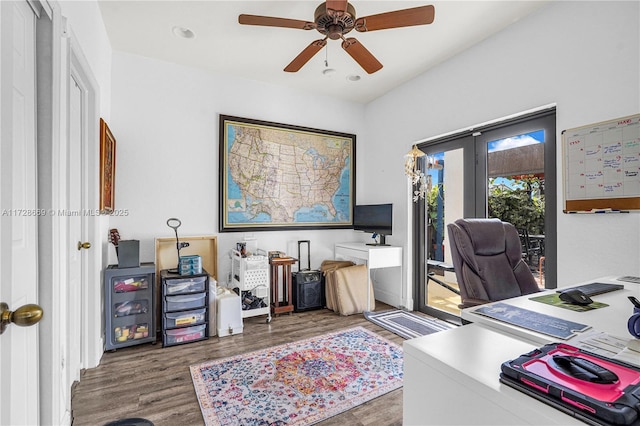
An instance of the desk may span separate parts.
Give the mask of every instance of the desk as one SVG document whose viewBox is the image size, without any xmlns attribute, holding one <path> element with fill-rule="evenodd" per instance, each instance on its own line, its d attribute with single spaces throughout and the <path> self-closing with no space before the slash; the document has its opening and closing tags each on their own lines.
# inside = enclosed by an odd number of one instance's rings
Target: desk
<svg viewBox="0 0 640 426">
<path fill-rule="evenodd" d="M 372 269 L 395 267 L 400 267 L 400 274 L 399 278 L 400 288 L 402 288 L 403 277 L 402 272 L 402 247 L 390 246 L 373 246 L 362 243 L 336 243 L 334 247 L 334 259 L 356 259 L 366 261 L 368 280 L 368 288 L 370 288 L 371 275 L 370 273 Z M 387 300 L 378 298 L 386 303 L 396 306 L 397 304 L 391 303 Z M 371 306 L 370 301 L 370 294 L 368 294 L 367 301 L 367 306 Z"/>
<path fill-rule="evenodd" d="M 403 423 L 407 425 L 486 424 L 496 425 L 549 424 L 584 424 L 575 418 L 499 382 L 500 367 L 502 363 L 558 339 L 502 322 L 474 313 L 475 307 L 462 310 L 462 318 L 473 323 L 464 326 L 405 341 L 403 345 L 404 357 Z M 529 300 L 542 293 L 505 300 L 504 303 L 591 326 L 586 332 L 603 332 L 625 339 L 631 339 L 626 327 L 627 321 L 632 312 L 632 305 L 626 297 L 633 295 L 640 296 L 640 285 L 616 280 L 617 277 L 604 277 L 593 281 L 625 284 L 625 289 L 591 297 L 610 306 L 584 312 L 576 312 Z M 640 354 L 637 358 L 633 353 L 634 360 L 640 366 Z"/>
<path fill-rule="evenodd" d="M 614 277 L 606 277 L 588 281 L 620 284 L 624 284 L 624 289 L 591 297 L 595 301 L 604 303 L 610 306 L 584 312 L 576 312 L 566 309 L 530 300 L 529 298 L 556 291 L 554 290 L 509 299 L 503 302 L 510 305 L 575 322 L 593 326 L 587 332 L 594 330 L 599 331 L 622 338 L 631 338 L 627 329 L 627 320 L 631 315 L 633 306 L 627 297 L 631 296 L 640 297 L 640 285 L 627 282 L 619 281 Z M 463 319 L 474 323 L 478 323 L 505 333 L 529 340 L 541 345 L 559 340 L 550 336 L 525 329 L 478 314 L 473 311 L 478 307 L 462 309 L 461 315 Z M 580 336 L 576 336 L 565 341 L 570 342 Z M 490 306 L 490 303 L 482 306 Z"/>
<path fill-rule="evenodd" d="M 478 324 L 472 324 L 405 341 L 403 345 L 404 357 L 403 398 L 403 425 L 559 425 L 584 424 L 576 419 L 519 391 L 499 382 L 500 367 L 503 362 L 515 358 L 537 347 L 535 343 L 504 334 Z"/>
</svg>

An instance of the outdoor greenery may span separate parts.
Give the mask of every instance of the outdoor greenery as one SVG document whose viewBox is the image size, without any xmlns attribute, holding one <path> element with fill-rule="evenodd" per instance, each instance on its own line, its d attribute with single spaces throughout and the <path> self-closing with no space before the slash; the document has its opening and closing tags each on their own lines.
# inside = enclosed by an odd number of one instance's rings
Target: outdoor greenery
<svg viewBox="0 0 640 426">
<path fill-rule="evenodd" d="M 437 209 L 440 192 L 441 184 L 436 184 L 427 192 L 426 196 L 428 205 L 427 206 L 427 222 L 434 232 L 436 227 L 438 214 Z M 444 202 L 444 200 L 441 201 Z"/>
<path fill-rule="evenodd" d="M 489 179 L 488 216 L 498 218 L 503 221 L 511 223 L 518 229 L 526 229 L 531 234 L 544 234 L 544 180 L 534 176 L 526 176 L 519 179 L 512 179 L 512 185 L 508 186 L 504 185 L 495 185 L 495 179 Z"/>
<path fill-rule="evenodd" d="M 525 229 L 531 234 L 544 234 L 544 179 L 534 176 L 524 176 L 519 179 L 512 179 L 509 185 L 497 184 L 494 178 L 489 179 L 488 212 L 488 217 L 494 217 L 513 224 L 516 228 Z M 437 218 L 437 206 L 439 201 L 443 203 L 444 190 L 441 194 L 441 185 L 435 184 L 426 195 L 428 206 L 428 222 L 432 235 L 436 236 Z"/>
</svg>

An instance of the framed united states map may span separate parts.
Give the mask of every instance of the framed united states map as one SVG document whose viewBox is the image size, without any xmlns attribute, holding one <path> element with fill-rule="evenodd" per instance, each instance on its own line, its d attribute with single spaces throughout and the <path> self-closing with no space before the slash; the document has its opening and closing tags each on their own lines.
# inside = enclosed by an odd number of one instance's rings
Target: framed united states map
<svg viewBox="0 0 640 426">
<path fill-rule="evenodd" d="M 219 232 L 234 231 L 288 229 L 352 228 L 353 210 L 355 199 L 355 135 L 224 115 L 220 115 L 219 132 Z"/>
</svg>

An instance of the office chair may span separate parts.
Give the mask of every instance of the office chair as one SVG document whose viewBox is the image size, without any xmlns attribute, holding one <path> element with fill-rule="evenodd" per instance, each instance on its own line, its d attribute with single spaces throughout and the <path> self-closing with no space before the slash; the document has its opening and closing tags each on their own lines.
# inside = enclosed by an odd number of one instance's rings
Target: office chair
<svg viewBox="0 0 640 426">
<path fill-rule="evenodd" d="M 447 225 L 450 242 L 453 263 L 460 290 L 462 302 L 459 308 L 465 308 L 491 302 L 533 293 L 540 291 L 539 287 L 527 265 L 522 258 L 521 244 L 517 230 L 512 224 L 495 219 L 459 219 Z"/>
</svg>

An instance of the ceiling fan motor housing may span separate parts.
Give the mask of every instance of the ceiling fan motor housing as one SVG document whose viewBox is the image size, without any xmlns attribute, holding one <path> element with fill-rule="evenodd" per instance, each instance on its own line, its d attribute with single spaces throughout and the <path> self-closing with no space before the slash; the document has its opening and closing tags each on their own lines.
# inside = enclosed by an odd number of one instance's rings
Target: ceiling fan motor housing
<svg viewBox="0 0 640 426">
<path fill-rule="evenodd" d="M 337 13 L 327 12 L 326 4 L 322 3 L 316 8 L 314 20 L 317 26 L 316 28 L 321 34 L 326 35 L 329 39 L 336 40 L 341 38 L 355 27 L 355 22 L 356 18 L 355 13 L 355 9 L 351 4 L 347 3 L 347 7 L 346 11 Z"/>
</svg>

